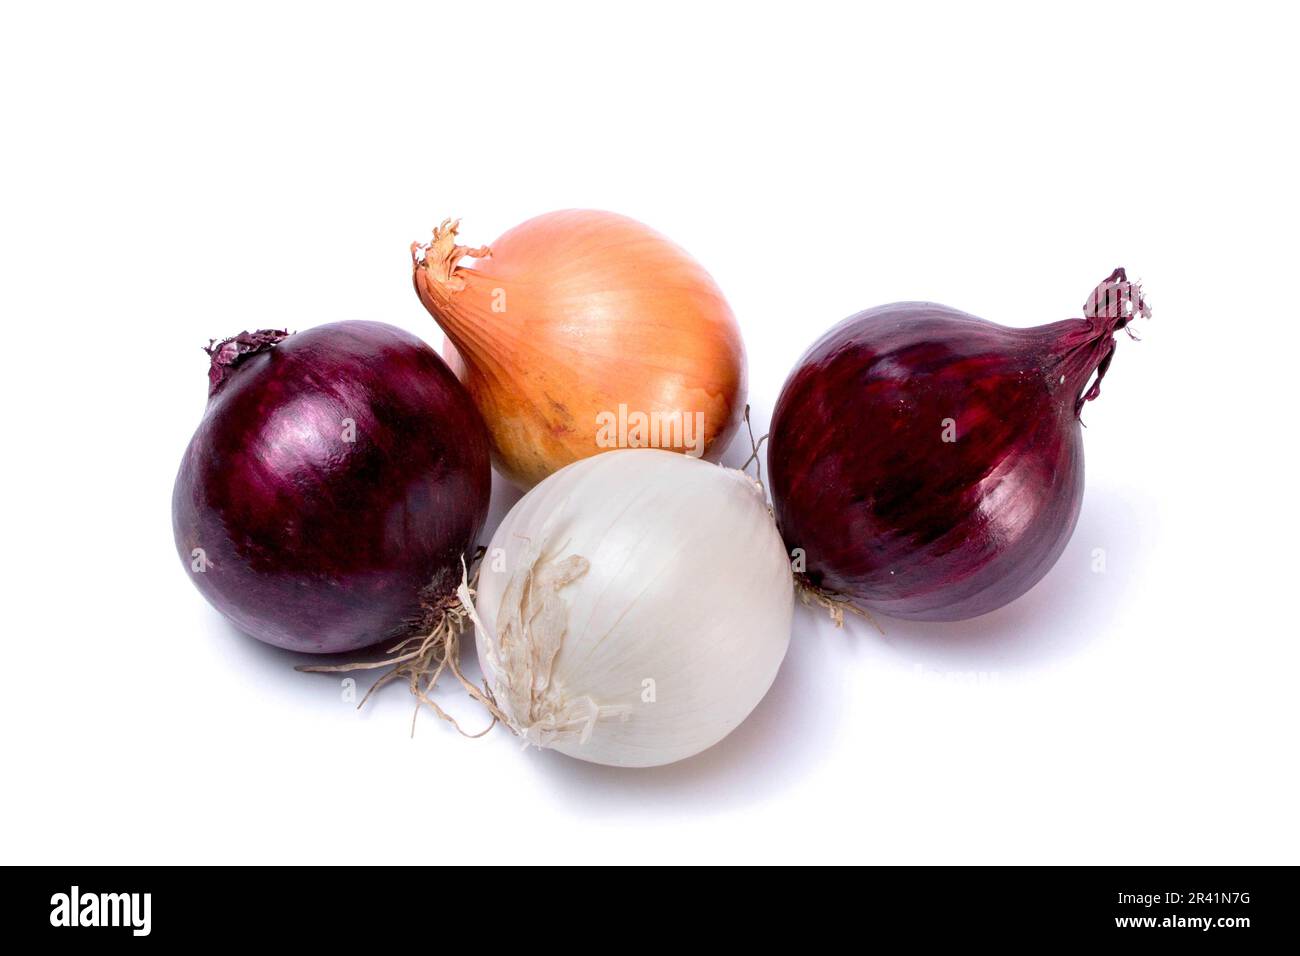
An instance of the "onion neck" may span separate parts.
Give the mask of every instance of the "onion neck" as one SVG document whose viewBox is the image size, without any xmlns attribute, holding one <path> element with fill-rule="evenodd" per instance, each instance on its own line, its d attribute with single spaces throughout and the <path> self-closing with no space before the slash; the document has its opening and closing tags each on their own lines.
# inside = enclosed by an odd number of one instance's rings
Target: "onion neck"
<svg viewBox="0 0 1300 956">
<path fill-rule="evenodd" d="M 213 397 L 239 366 L 252 356 L 270 350 L 291 334 L 286 330 L 259 330 L 254 332 L 243 331 L 236 336 L 217 342 L 212 339 L 204 350 L 210 357 L 209 380 L 209 398 Z"/>
<path fill-rule="evenodd" d="M 463 272 L 458 265 L 463 257 L 484 258 L 491 256 L 490 247 L 466 247 L 456 242 L 460 220 L 445 219 L 433 232 L 432 238 L 428 244 L 412 243 L 411 250 L 416 275 L 417 291 L 420 287 L 422 273 L 426 284 L 446 296 L 463 290 L 465 286 Z"/>
<path fill-rule="evenodd" d="M 468 364 L 481 368 L 492 361 L 483 348 L 483 330 L 490 317 L 490 291 L 480 287 L 485 277 L 474 271 L 461 268 L 458 262 L 467 256 L 473 258 L 487 258 L 492 255 L 489 247 L 469 247 L 456 243 L 459 221 L 447 219 L 434 229 L 429 243 L 412 243 L 413 283 L 420 300 L 451 340 Z"/>
<path fill-rule="evenodd" d="M 1137 339 L 1128 324 L 1136 317 L 1150 318 L 1151 312 L 1138 283 L 1128 281 L 1124 268 L 1117 268 L 1109 277 L 1096 287 L 1085 304 L 1083 318 L 1059 323 L 1055 347 L 1058 358 L 1051 374 L 1060 376 L 1060 383 L 1075 395 L 1074 415 L 1080 417 L 1084 404 L 1099 397 L 1101 382 L 1110 366 L 1116 346 L 1114 334 L 1121 329 L 1126 330 L 1130 337 Z"/>
</svg>

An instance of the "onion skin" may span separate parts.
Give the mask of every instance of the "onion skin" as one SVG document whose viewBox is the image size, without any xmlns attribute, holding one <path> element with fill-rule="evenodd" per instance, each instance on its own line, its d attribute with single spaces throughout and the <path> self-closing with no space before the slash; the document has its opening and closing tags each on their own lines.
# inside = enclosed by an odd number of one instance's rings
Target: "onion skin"
<svg viewBox="0 0 1300 956">
<path fill-rule="evenodd" d="M 451 372 L 426 342 L 383 323 L 354 321 L 321 326 L 292 335 L 269 331 L 246 333 L 213 348 L 209 405 L 182 461 L 172 497 L 176 549 L 193 580 L 208 601 L 247 634 L 274 646 L 310 653 L 342 652 L 429 632 L 452 600 L 461 576 L 461 558 L 473 549 L 486 517 L 491 482 L 487 436 L 476 410 Z M 202 548 L 205 571 L 195 571 L 195 548 Z"/>
<path fill-rule="evenodd" d="M 690 757 L 721 741 L 753 711 L 774 681 L 789 645 L 794 593 L 792 572 L 759 484 L 741 472 L 654 449 L 620 450 L 577 462 L 545 480 L 516 503 L 496 531 L 480 571 L 476 636 L 479 664 L 507 723 L 523 740 L 586 761 L 621 767 L 660 766 Z M 579 732 L 569 721 L 579 700 L 604 713 Z M 557 588 L 555 570 L 574 561 L 584 568 Z M 537 611 L 550 600 L 560 604 L 560 615 Z M 653 703 L 644 698 L 646 677 L 657 687 Z M 620 719 L 604 709 L 624 710 Z"/>
<path fill-rule="evenodd" d="M 444 222 L 428 245 L 413 245 L 413 282 L 420 298 L 463 359 L 462 379 L 490 430 L 494 464 L 502 474 L 525 490 L 567 464 L 608 449 L 598 442 L 598 415 L 616 413 L 620 405 L 645 414 L 704 414 L 703 457 L 716 461 L 725 450 L 742 417 L 747 391 L 745 356 L 738 325 L 720 290 L 705 270 L 681 248 L 636 220 L 608 212 L 570 209 L 538 216 L 506 232 L 488 249 L 456 245 L 457 223 Z"/>
<path fill-rule="evenodd" d="M 1096 397 L 1114 349 L 1114 333 L 1137 315 L 1150 315 L 1139 289 L 1118 270 L 1093 293 L 1082 317 L 1030 329 L 1012 329 L 933 303 L 899 303 L 865 311 L 845 320 L 812 347 L 787 380 L 774 411 L 769 440 L 770 481 L 776 517 L 787 547 L 804 549 L 807 582 L 895 617 L 931 621 L 963 620 L 1000 608 L 1029 590 L 1058 560 L 1076 524 L 1085 483 L 1079 414 L 1085 401 Z"/>
</svg>

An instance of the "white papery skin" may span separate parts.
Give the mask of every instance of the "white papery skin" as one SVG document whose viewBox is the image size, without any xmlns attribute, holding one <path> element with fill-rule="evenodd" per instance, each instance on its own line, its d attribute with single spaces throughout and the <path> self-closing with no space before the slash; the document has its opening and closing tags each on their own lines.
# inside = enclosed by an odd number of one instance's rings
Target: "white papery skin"
<svg viewBox="0 0 1300 956">
<path fill-rule="evenodd" d="M 545 479 L 515 505 L 498 529 L 483 560 L 476 599 L 478 658 L 499 705 L 523 739 L 593 763 L 632 767 L 663 765 L 692 756 L 720 741 L 747 717 L 771 686 L 788 646 L 793 610 L 793 579 L 789 559 L 757 484 L 743 473 L 676 453 L 649 449 L 608 451 L 571 464 Z"/>
</svg>

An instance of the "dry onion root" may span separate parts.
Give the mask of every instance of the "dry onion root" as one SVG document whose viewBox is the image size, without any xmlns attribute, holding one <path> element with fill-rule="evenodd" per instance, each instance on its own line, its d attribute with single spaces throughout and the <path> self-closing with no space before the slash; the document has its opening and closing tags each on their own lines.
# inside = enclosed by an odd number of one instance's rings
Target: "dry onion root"
<svg viewBox="0 0 1300 956">
<path fill-rule="evenodd" d="M 333 665 L 299 665 L 295 669 L 301 672 L 330 674 L 390 668 L 371 684 L 357 705 L 360 710 L 376 691 L 394 681 L 404 681 L 417 704 L 412 715 L 411 733 L 413 737 L 420 706 L 428 706 L 437 716 L 451 724 L 463 737 L 476 738 L 486 735 L 504 716 L 487 686 L 479 687 L 466 677 L 460 667 L 460 639 L 472 615 L 472 597 L 475 591 L 464 568 L 462 582 L 455 597 L 440 605 L 437 624 L 427 633 L 410 637 L 391 647 L 381 660 Z M 469 733 L 431 697 L 433 690 L 444 671 L 450 671 L 469 695 L 486 709 L 492 720 L 487 727 L 476 733 Z"/>
<path fill-rule="evenodd" d="M 817 607 L 825 610 L 837 629 L 844 627 L 846 613 L 863 618 L 883 635 L 883 628 L 866 609 L 859 606 L 848 598 L 812 584 L 805 575 L 800 574 L 795 576 L 795 586 L 797 595 L 801 603 L 807 607 Z"/>
</svg>

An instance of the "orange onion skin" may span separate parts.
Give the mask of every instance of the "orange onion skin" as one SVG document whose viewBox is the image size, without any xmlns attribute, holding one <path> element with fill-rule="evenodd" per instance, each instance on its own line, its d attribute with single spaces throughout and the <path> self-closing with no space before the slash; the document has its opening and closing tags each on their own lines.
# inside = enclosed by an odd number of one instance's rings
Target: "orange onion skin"
<svg viewBox="0 0 1300 956">
<path fill-rule="evenodd" d="M 443 223 L 430 244 L 413 246 L 414 284 L 421 301 L 442 328 L 462 360 L 457 371 L 489 429 L 494 466 L 513 483 L 527 489 L 569 463 L 609 449 L 609 432 L 601 433 L 601 420 L 620 413 L 686 417 L 691 431 L 702 414 L 702 440 L 688 443 L 692 433 L 656 445 L 719 459 L 742 419 L 747 390 L 745 352 L 736 319 L 716 283 L 684 250 L 645 225 L 616 213 L 588 210 L 566 210 L 537 216 L 506 232 L 488 248 L 473 249 L 455 244 L 457 223 Z"/>
</svg>

